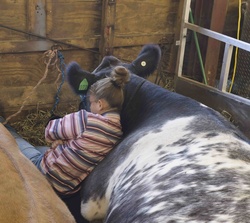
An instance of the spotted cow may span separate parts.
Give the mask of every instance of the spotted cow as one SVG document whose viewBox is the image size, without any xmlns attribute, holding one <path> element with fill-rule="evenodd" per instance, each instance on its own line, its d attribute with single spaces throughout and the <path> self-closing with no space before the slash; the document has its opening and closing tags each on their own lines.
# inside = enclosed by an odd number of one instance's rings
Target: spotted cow
<svg viewBox="0 0 250 223">
<path fill-rule="evenodd" d="M 0 180 L 1 178 L 0 187 L 0 222 L 3 223 L 73 223 L 75 220 L 66 206 L 56 194 L 45 178 L 33 164 L 25 157 L 21 153 L 17 145 L 15 140 L 6 128 L 0 122 Z"/>
<path fill-rule="evenodd" d="M 120 142 L 83 182 L 82 191 L 81 213 L 87 220 L 101 219 L 105 222 L 112 223 L 141 223 L 148 222 L 152 223 L 197 222 L 242 222 L 250 222 L 250 144 L 248 139 L 235 127 L 216 111 L 192 99 L 167 90 L 148 81 L 144 78 L 154 71 L 160 59 L 160 48 L 156 45 L 145 45 L 135 61 L 131 63 L 124 63 L 112 56 L 105 57 L 100 65 L 92 73 L 82 70 L 76 62 L 72 62 L 68 65 L 67 72 L 69 83 L 75 92 L 81 96 L 85 94 L 87 88 L 83 89 L 78 88 L 84 79 L 86 83 L 91 84 L 100 78 L 109 75 L 112 68 L 118 65 L 122 65 L 129 69 L 132 74 L 130 82 L 125 86 L 125 99 L 121 115 L 124 137 Z"/>
</svg>

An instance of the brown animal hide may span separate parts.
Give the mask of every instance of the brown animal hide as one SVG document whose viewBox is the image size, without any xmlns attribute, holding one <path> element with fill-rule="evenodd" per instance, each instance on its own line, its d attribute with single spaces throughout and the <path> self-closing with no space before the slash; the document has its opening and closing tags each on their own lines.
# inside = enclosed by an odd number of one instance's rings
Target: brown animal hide
<svg viewBox="0 0 250 223">
<path fill-rule="evenodd" d="M 70 223 L 76 222 L 73 217 L 63 202 L 55 193 L 43 175 L 39 171 L 20 151 L 14 139 L 4 126 L 0 122 L 0 223 L 8 223 L 12 222 L 19 223 Z"/>
</svg>

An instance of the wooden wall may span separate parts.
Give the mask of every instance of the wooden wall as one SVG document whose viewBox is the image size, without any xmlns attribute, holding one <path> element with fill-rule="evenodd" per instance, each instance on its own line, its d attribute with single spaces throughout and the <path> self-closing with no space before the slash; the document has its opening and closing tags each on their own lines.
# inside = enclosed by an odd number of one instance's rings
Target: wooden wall
<svg viewBox="0 0 250 223">
<path fill-rule="evenodd" d="M 0 114 L 6 117 L 18 111 L 24 100 L 29 97 L 21 113 L 16 118 L 20 118 L 25 112 L 38 109 L 51 109 L 54 103 L 54 97 L 59 83 L 54 83 L 59 73 L 53 65 L 49 68 L 47 77 L 37 89 L 32 92 L 33 88 L 44 75 L 46 68 L 44 53 L 56 44 L 63 56 L 65 64 L 75 59 L 85 70 L 93 70 L 104 55 L 112 54 L 125 61 L 130 61 L 134 59 L 144 44 L 151 43 L 165 43 L 174 48 L 174 37 L 176 26 L 176 19 L 179 8 L 179 0 L 101 0 L 83 0 L 79 1 L 73 0 L 1 0 L 0 27 Z M 69 105 L 78 103 L 78 99 L 65 83 L 62 89 L 58 108 L 68 110 L 73 106 Z"/>
<path fill-rule="evenodd" d="M 144 44 L 151 43 L 160 44 L 164 49 L 162 61 L 163 66 L 161 70 L 167 75 L 175 73 L 177 47 L 174 42 L 179 39 L 180 23 L 183 1 L 179 0 L 85 0 L 78 1 L 74 0 L 1 0 L 0 15 L 0 114 L 6 117 L 18 111 L 24 100 L 29 96 L 22 113 L 17 116 L 18 120 L 24 114 L 33 110 L 46 109 L 50 110 L 54 104 L 56 91 L 60 81 L 54 84 L 59 72 L 52 65 L 49 69 L 47 77 L 37 89 L 32 92 L 33 88 L 44 75 L 46 68 L 44 53 L 56 45 L 63 54 L 65 63 L 75 60 L 85 69 L 91 71 L 96 67 L 103 56 L 111 54 L 126 62 L 133 60 L 137 55 Z M 78 103 L 78 99 L 65 83 L 61 91 L 58 109 L 70 112 Z M 225 33 L 235 33 L 235 28 L 237 15 L 237 0 L 228 0 L 229 4 L 225 27 Z"/>
</svg>

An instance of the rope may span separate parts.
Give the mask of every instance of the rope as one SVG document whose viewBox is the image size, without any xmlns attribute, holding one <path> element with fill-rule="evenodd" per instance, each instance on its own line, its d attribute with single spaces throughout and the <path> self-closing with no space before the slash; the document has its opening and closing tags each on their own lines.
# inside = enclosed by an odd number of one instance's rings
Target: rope
<svg viewBox="0 0 250 223">
<path fill-rule="evenodd" d="M 60 84 L 57 90 L 55 97 L 55 102 L 51 111 L 50 110 L 51 115 L 55 113 L 54 112 L 60 100 L 59 96 L 62 86 L 63 85 L 65 80 L 65 76 L 64 72 L 66 65 L 64 62 L 64 58 L 63 54 L 59 51 L 56 53 L 59 55 L 57 55 L 60 61 L 60 68 L 59 70 L 57 66 L 57 68 L 59 71 L 62 77 L 61 83 Z M 58 76 L 58 77 L 56 81 L 56 83 L 59 78 L 59 75 Z"/>
<path fill-rule="evenodd" d="M 57 69 L 59 70 L 57 66 L 58 49 L 52 49 L 47 51 L 46 51 L 43 56 L 44 58 L 44 62 L 46 65 L 45 71 L 43 76 L 38 82 L 32 89 L 30 94 L 25 98 L 19 110 L 15 113 L 11 115 L 7 118 L 3 124 L 5 124 L 12 118 L 18 115 L 23 109 L 28 100 L 33 94 L 34 92 L 43 81 L 47 78 L 48 70 L 50 66 L 56 65 Z M 60 85 L 60 86 L 57 91 L 56 98 L 56 102 L 52 110 L 55 108 L 59 101 L 59 96 L 58 96 L 60 92 L 62 84 L 63 84 L 64 78 L 63 78 L 62 82 Z M 59 53 L 60 57 L 61 58 L 62 58 L 61 53 Z M 64 64 L 60 65 L 60 67 Z M 61 59 L 60 60 L 61 62 Z"/>
</svg>

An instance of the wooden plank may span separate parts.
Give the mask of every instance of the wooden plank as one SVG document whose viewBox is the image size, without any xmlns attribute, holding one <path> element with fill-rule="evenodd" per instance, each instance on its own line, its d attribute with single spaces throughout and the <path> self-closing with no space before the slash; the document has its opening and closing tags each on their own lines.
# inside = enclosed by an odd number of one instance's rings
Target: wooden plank
<svg viewBox="0 0 250 223">
<path fill-rule="evenodd" d="M 164 0 L 159 0 L 155 1 L 149 0 L 138 1 L 130 0 L 125 0 L 121 1 L 117 1 L 116 25 L 115 29 L 116 35 L 133 35 L 138 34 L 143 36 L 144 35 L 152 33 L 156 34 L 165 32 L 166 33 L 174 33 L 175 29 L 175 23 L 177 16 L 179 1 L 173 0 L 168 1 Z"/>
<path fill-rule="evenodd" d="M 216 78 L 218 71 L 218 64 L 220 53 L 221 42 L 211 38 L 208 38 L 207 48 L 206 52 L 205 61 L 205 72 L 207 77 L 208 85 L 215 87 Z M 223 33 L 228 4 L 228 0 L 222 0 L 218 1 L 214 1 L 213 6 L 211 20 L 210 29 L 217 32 L 222 33 Z"/>
<path fill-rule="evenodd" d="M 54 97 L 57 91 L 57 86 L 61 83 L 61 79 L 56 83 L 59 72 L 55 67 L 51 66 L 50 65 L 47 77 L 33 93 L 32 90 L 43 76 L 45 72 L 46 65 L 42 53 L 28 53 L 24 54 L 10 54 L 0 55 L 0 61 L 1 59 L 0 68 L 1 71 L 0 76 L 0 92 L 1 96 L 0 101 L 0 113 L 6 113 L 10 111 L 17 111 L 27 96 L 31 96 L 30 97 L 25 106 L 24 110 L 36 108 L 39 104 L 40 108 L 47 107 L 52 107 L 54 103 Z M 92 71 L 97 65 L 98 58 L 93 53 L 78 51 L 63 51 L 64 61 L 66 64 L 72 61 L 77 61 L 84 70 Z M 78 96 L 75 96 L 65 81 L 61 94 L 61 103 L 66 104 L 78 99 Z"/>
<path fill-rule="evenodd" d="M 169 39 L 168 44 L 173 44 L 174 42 L 174 34 L 170 33 L 171 34 L 164 33 L 160 33 L 154 34 L 156 33 L 144 34 L 138 35 L 117 35 L 115 36 L 114 47 L 118 47 L 135 46 L 141 46 L 150 43 L 154 43 L 158 44 L 159 43 L 161 39 L 166 38 L 168 41 Z"/>
<path fill-rule="evenodd" d="M 66 1 L 56 0 L 46 0 L 47 16 L 47 22 L 46 20 L 47 28 L 47 35 L 48 37 L 60 40 L 61 39 L 73 39 L 78 38 L 76 39 L 87 37 L 92 37 L 96 35 L 100 35 L 101 19 L 101 1 L 91 0 L 83 0 L 79 1 L 71 0 Z"/>
<path fill-rule="evenodd" d="M 41 51 L 45 51 L 51 48 L 51 46 L 55 44 L 55 43 L 48 41 L 42 41 L 31 40 L 27 41 L 14 41 L 16 42 L 10 41 L 4 41 L 0 46 L 0 54 L 11 53 L 21 53 L 30 52 Z"/>
<path fill-rule="evenodd" d="M 0 62 L 1 60 L 0 67 L 1 72 L 0 75 L 0 87 L 29 86 L 34 86 L 43 76 L 46 68 L 44 55 L 43 53 L 33 52 L 35 53 L 17 54 L 4 54 L 0 55 Z M 66 64 L 71 61 L 77 61 L 81 65 L 82 65 L 84 69 L 88 70 L 92 70 L 97 66 L 96 61 L 98 57 L 94 54 L 89 52 L 77 51 L 61 51 L 64 57 L 64 61 Z M 52 83 L 56 80 L 58 72 L 54 67 L 50 67 L 49 72 L 45 81 L 45 83 Z"/>
<path fill-rule="evenodd" d="M 0 16 L 0 41 L 11 40 L 24 40 L 28 37 L 27 36 L 5 28 L 2 28 L 1 25 L 4 25 L 9 26 L 15 28 L 19 28 L 23 30 L 27 30 L 27 26 L 26 19 L 27 12 L 26 1 L 17 1 L 1 0 L 0 7 L 1 11 Z"/>
<path fill-rule="evenodd" d="M 27 17 L 26 21 L 28 22 L 28 31 L 35 34 L 43 36 L 46 36 L 46 0 L 27 0 Z M 29 36 L 29 39 L 31 39 L 31 36 Z"/>
<path fill-rule="evenodd" d="M 1 97 L 0 103 L 6 108 L 12 108 L 12 110 L 15 108 L 21 107 L 21 106 L 25 101 L 25 105 L 34 106 L 40 105 L 41 106 L 46 105 L 50 105 L 54 104 L 54 97 L 57 91 L 57 85 L 53 83 L 51 84 L 50 84 L 46 83 L 48 84 L 43 84 L 33 91 L 33 86 L 23 86 L 5 87 L 1 87 L 0 92 L 1 95 L 6 95 L 3 97 Z M 73 101 L 77 99 L 77 98 L 73 93 L 67 84 L 64 84 L 62 90 L 60 93 L 60 100 L 65 102 Z"/>
<path fill-rule="evenodd" d="M 227 116 L 228 119 L 233 122 L 233 124 L 241 130 L 246 136 L 250 138 L 250 120 L 249 116 L 250 112 L 250 100 L 235 95 L 220 91 L 216 89 L 202 84 L 183 77 L 178 77 L 176 80 L 176 86 L 175 88 L 176 92 L 194 99 L 210 107 Z"/>
<path fill-rule="evenodd" d="M 102 17 L 101 32 L 100 47 L 99 49 L 101 57 L 100 59 L 107 55 L 112 55 L 113 53 L 113 48 L 115 32 L 116 8 L 116 0 L 103 0 L 102 9 Z"/>
<path fill-rule="evenodd" d="M 45 40 L 39 40 L 19 41 L 14 41 L 16 42 L 8 41 L 4 41 L 0 46 L 0 54 L 7 53 L 22 53 L 29 52 L 46 51 L 50 49 L 54 45 L 60 45 L 62 49 L 67 50 L 73 49 L 80 50 L 78 49 L 87 50 L 93 48 L 98 48 L 99 41 L 99 37 L 89 38 L 85 37 L 87 38 L 69 40 L 57 41 L 58 40 L 53 41 Z M 67 44 L 63 44 L 64 41 Z M 92 51 L 98 53 L 98 51 Z"/>
<path fill-rule="evenodd" d="M 94 50 L 94 48 L 99 48 L 100 36 L 94 36 L 92 37 L 86 37 L 78 39 L 65 39 L 58 41 L 55 38 L 55 42 L 47 40 L 38 40 L 18 41 L 12 42 L 14 41 L 4 41 L 0 46 L 0 54 L 7 53 L 35 52 L 40 51 L 45 51 L 50 49 L 54 44 L 58 44 L 65 50 L 70 50 L 74 49 L 78 50 L 83 49 L 93 49 L 93 52 L 96 51 L 97 54 L 99 54 L 97 50 Z M 148 43 L 158 43 L 163 38 L 168 39 L 168 44 L 174 44 L 174 34 L 158 33 L 160 34 L 137 35 L 129 35 L 131 36 L 123 35 L 116 35 L 116 40 L 113 45 L 113 47 L 119 47 L 140 46 L 144 45 Z M 65 46 L 63 43 L 70 44 Z"/>
</svg>

